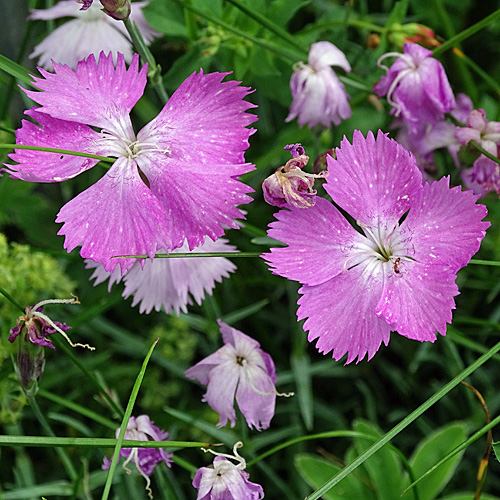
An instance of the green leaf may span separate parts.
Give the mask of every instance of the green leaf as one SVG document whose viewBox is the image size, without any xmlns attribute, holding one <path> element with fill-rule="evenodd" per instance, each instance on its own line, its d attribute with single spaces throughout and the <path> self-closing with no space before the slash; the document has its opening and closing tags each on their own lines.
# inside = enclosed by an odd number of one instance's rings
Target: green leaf
<svg viewBox="0 0 500 500">
<path fill-rule="evenodd" d="M 375 489 L 376 496 L 378 500 L 400 500 L 400 496 L 403 490 L 402 475 L 402 468 L 400 459 L 387 444 L 378 451 L 363 464 Z M 364 452 L 378 439 L 382 436 L 382 433 L 376 425 L 367 421 L 359 420 L 354 423 L 353 431 L 373 436 L 372 440 L 364 438 L 355 438 L 355 444 L 356 449 L 359 454 Z"/>
<path fill-rule="evenodd" d="M 500 461 L 500 441 L 498 441 L 492 443 L 493 450 L 498 461 Z"/>
<path fill-rule="evenodd" d="M 4 71 L 17 79 L 29 84 L 33 85 L 33 79 L 27 69 L 4 56 L 0 54 L 0 69 Z"/>
<path fill-rule="evenodd" d="M 295 396 L 298 400 L 301 414 L 304 421 L 304 424 L 307 430 L 311 431 L 313 427 L 313 406 L 312 383 L 310 368 L 310 359 L 305 355 L 292 355 L 291 360 L 291 364 L 297 389 Z"/>
<path fill-rule="evenodd" d="M 452 494 L 452 495 L 440 498 L 439 500 L 472 500 L 474 497 L 475 493 L 473 492 L 462 492 L 464 493 L 460 493 Z M 481 500 L 500 500 L 500 498 L 498 497 L 482 493 L 481 496 Z"/>
<path fill-rule="evenodd" d="M 171 37 L 175 36 L 184 38 L 187 37 L 187 29 L 185 23 L 184 9 L 175 2 L 168 0 L 152 0 L 142 11 L 151 27 L 160 32 Z"/>
<path fill-rule="evenodd" d="M 457 422 L 443 427 L 434 432 L 420 443 L 410 460 L 410 464 L 416 478 L 420 477 L 424 473 L 443 457 L 463 442 L 467 437 L 466 428 L 463 423 Z M 420 500 L 434 500 L 450 480 L 454 471 L 461 459 L 463 452 L 451 458 L 438 469 L 425 478 L 417 485 Z"/>
<path fill-rule="evenodd" d="M 317 457 L 311 454 L 300 454 L 295 457 L 294 463 L 297 470 L 306 483 L 313 488 L 317 488 L 326 481 L 338 472 L 342 467 L 334 463 L 323 458 Z M 321 497 L 325 500 L 369 500 L 373 498 L 373 494 L 364 483 L 360 481 L 354 475 L 350 475 L 343 480 Z"/>
</svg>

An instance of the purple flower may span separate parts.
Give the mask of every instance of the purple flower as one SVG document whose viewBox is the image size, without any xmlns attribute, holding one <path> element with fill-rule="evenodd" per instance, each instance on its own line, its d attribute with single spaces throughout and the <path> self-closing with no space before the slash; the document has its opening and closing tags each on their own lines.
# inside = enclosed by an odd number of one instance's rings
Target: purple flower
<svg viewBox="0 0 500 500">
<path fill-rule="evenodd" d="M 413 130 L 427 123 L 433 124 L 443 119 L 445 113 L 450 112 L 456 105 L 454 96 L 450 86 L 444 69 L 440 62 L 432 57 L 432 51 L 413 43 L 405 43 L 404 48 L 404 54 L 396 53 L 387 53 L 379 59 L 379 65 L 389 71 L 374 87 L 374 91 L 379 97 L 387 96 L 387 101 L 393 108 L 391 112 L 397 116 L 400 114 Z M 392 56 L 398 57 L 390 69 L 380 64 L 383 59 Z"/>
<path fill-rule="evenodd" d="M 277 169 L 274 174 L 265 179 L 262 185 L 264 200 L 269 204 L 274 206 L 283 207 L 288 205 L 300 208 L 307 208 L 315 205 L 316 192 L 313 188 L 315 178 L 324 178 L 327 172 L 319 174 L 309 174 L 302 171 L 302 168 L 308 163 L 309 158 L 305 153 L 304 148 L 299 144 L 285 146 L 284 150 L 290 150 L 293 158 L 287 162 L 286 165 Z"/>
<path fill-rule="evenodd" d="M 122 276 L 118 267 L 111 273 L 104 270 L 102 264 L 97 264 L 90 260 L 86 261 L 86 268 L 96 268 L 90 279 L 96 279 L 94 286 L 109 278 L 109 291 L 113 284 L 122 281 L 126 284 L 122 296 L 126 299 L 133 294 L 132 306 L 139 304 L 140 312 L 149 314 L 153 308 L 157 311 L 164 309 L 167 315 L 174 311 L 177 316 L 182 311 L 187 314 L 187 306 L 192 304 L 191 295 L 199 306 L 207 292 L 210 296 L 217 282 L 221 282 L 223 277 L 227 277 L 237 268 L 232 262 L 223 257 L 195 257 L 191 258 L 156 258 L 151 261 L 146 261 L 142 266 L 140 261 L 136 262 L 132 268 Z M 200 247 L 193 249 L 193 253 L 235 252 L 236 248 L 223 239 L 218 239 L 215 243 L 207 237 Z M 170 253 L 189 253 L 189 246 L 185 242 L 182 247 L 175 249 Z M 162 253 L 162 249 L 158 249 L 158 253 Z"/>
<path fill-rule="evenodd" d="M 237 448 L 241 447 L 243 443 L 239 442 L 234 445 L 234 457 L 229 455 L 220 455 L 215 457 L 213 463 L 213 467 L 202 467 L 197 471 L 192 484 L 199 491 L 196 500 L 259 500 L 265 497 L 261 486 L 248 480 L 249 474 L 243 470 L 246 466 L 245 460 L 236 452 Z M 226 458 L 231 458 L 238 461 L 238 466 L 232 463 Z"/>
<path fill-rule="evenodd" d="M 459 293 L 455 282 L 457 270 L 465 266 L 479 247 L 490 222 L 480 222 L 487 214 L 486 207 L 474 204 L 478 197 L 469 191 L 462 192 L 458 186 L 450 189 L 448 177 L 422 186 L 422 176 L 412 155 L 396 142 L 379 131 L 377 138 L 370 132 L 365 140 L 360 131 L 355 131 L 352 146 L 345 137 L 336 153 L 336 160 L 328 158 L 329 175 L 324 187 L 335 203 L 353 217 L 362 233 L 354 229 L 334 205 L 322 198 L 318 198 L 315 207 L 307 210 L 282 210 L 276 214 L 277 222 L 271 223 L 268 235 L 288 245 L 264 255 L 274 273 L 301 283 L 298 320 L 306 318 L 304 329 L 309 332 L 309 340 L 318 339 L 317 348 L 324 353 L 333 352 L 333 358 L 338 360 L 348 353 L 347 363 L 372 357 L 383 341 L 387 346 L 391 330 L 417 341 L 435 341 L 437 331 L 444 336 L 455 305 L 453 297 Z"/>
<path fill-rule="evenodd" d="M 494 161 L 482 155 L 480 155 L 471 168 L 465 169 L 461 172 L 461 176 L 466 186 L 477 194 L 483 196 L 489 192 L 494 191 L 500 195 L 500 165 Z"/>
<path fill-rule="evenodd" d="M 87 10 L 79 9 L 74 0 L 62 0 L 51 8 L 40 10 L 36 9 L 32 10 L 29 19 L 38 20 L 47 20 L 71 17 L 71 20 L 61 25 L 53 31 L 39 44 L 35 48 L 29 57 L 38 59 L 38 64 L 45 69 L 51 70 L 53 61 L 58 63 L 65 64 L 74 69 L 79 61 L 86 58 L 92 53 L 97 58 L 102 50 L 105 54 L 112 53 L 115 64 L 118 52 L 124 54 L 125 62 L 130 63 L 133 55 L 130 37 L 123 23 L 115 21 L 103 12 L 99 3 L 87 6 Z M 135 22 L 147 45 L 156 37 L 160 36 L 160 33 L 152 29 L 147 22 L 141 10 L 149 3 L 145 1 L 132 3 L 131 21 Z"/>
<path fill-rule="evenodd" d="M 119 262 L 123 272 L 131 268 L 136 259 L 112 259 L 113 256 L 147 254 L 151 259 L 160 247 L 168 252 L 183 245 L 186 239 L 190 250 L 202 244 L 206 235 L 215 240 L 224 233 L 223 226 L 237 228 L 236 218 L 245 218 L 237 205 L 250 202 L 250 188 L 236 178 L 253 169 L 254 165 L 244 162 L 244 152 L 253 129 L 245 128 L 257 118 L 245 111 L 254 106 L 242 99 L 250 92 L 235 81 L 221 82 L 226 73 L 194 73 L 183 82 L 159 114 L 137 134 L 133 130 L 129 112 L 143 93 L 146 82 L 146 65 L 139 71 L 137 54 L 127 72 L 121 53 L 114 70 L 112 58 L 101 53 L 98 64 L 92 55 L 85 61 L 80 62 L 75 73 L 65 65 L 54 64 L 55 75 L 39 70 L 44 78 L 35 78 L 35 84 L 42 92 L 25 91 L 28 96 L 42 106 L 25 112 L 40 125 L 24 120 L 22 128 L 16 132 L 18 144 L 55 147 L 117 158 L 105 175 L 95 184 L 64 205 L 55 220 L 64 223 L 58 234 L 66 235 L 64 246 L 69 251 L 81 244 L 81 256 L 99 262 L 111 273 Z M 9 156 L 19 164 L 9 166 L 11 177 L 34 182 L 58 182 L 72 178 L 96 165 L 97 160 L 37 151 L 17 150 Z"/>
<path fill-rule="evenodd" d="M 342 120 L 351 117 L 351 111 L 348 101 L 349 97 L 344 87 L 330 66 L 338 66 L 348 73 L 352 70 L 343 52 L 330 42 L 323 41 L 312 44 L 308 58 L 308 64 L 298 63 L 291 78 L 290 84 L 293 100 L 286 123 L 297 117 L 299 126 L 306 124 L 311 128 L 320 123 L 328 129 L 332 123 L 338 125 Z"/>
<path fill-rule="evenodd" d="M 126 457 L 123 467 L 130 474 L 130 470 L 126 467 L 129 462 L 133 462 L 139 474 L 143 476 L 147 483 L 146 488 L 151 499 L 152 497 L 149 477 L 158 463 L 165 462 L 168 467 L 171 467 L 173 454 L 165 452 L 163 448 L 121 448 L 120 453 L 120 457 Z M 168 433 L 158 428 L 150 419 L 147 415 L 141 415 L 137 417 L 130 417 L 124 436 L 125 440 L 148 441 L 151 439 L 155 441 L 165 441 L 168 437 Z M 111 464 L 111 460 L 104 456 L 102 469 L 108 470 Z M 118 428 L 115 434 L 117 439 L 120 432 L 120 428 Z"/>
<path fill-rule="evenodd" d="M 185 372 L 186 377 L 207 386 L 207 391 L 203 398 L 220 417 L 217 427 L 225 426 L 228 420 L 234 428 L 236 416 L 234 406 L 235 399 L 250 428 L 254 427 L 258 430 L 267 429 L 274 414 L 276 396 L 275 385 L 276 380 L 275 367 L 271 357 L 261 349 L 258 342 L 241 332 L 218 320 L 219 327 L 224 341 L 224 346 Z"/>
</svg>

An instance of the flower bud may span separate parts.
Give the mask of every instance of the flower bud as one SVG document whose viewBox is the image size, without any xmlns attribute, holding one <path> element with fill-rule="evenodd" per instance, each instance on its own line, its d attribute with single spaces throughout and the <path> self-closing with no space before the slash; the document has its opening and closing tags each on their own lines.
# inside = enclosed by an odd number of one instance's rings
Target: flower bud
<svg viewBox="0 0 500 500">
<path fill-rule="evenodd" d="M 100 1 L 104 8 L 101 10 L 114 19 L 119 20 L 125 20 L 129 17 L 131 10 L 131 4 L 130 0 L 100 0 Z"/>
</svg>

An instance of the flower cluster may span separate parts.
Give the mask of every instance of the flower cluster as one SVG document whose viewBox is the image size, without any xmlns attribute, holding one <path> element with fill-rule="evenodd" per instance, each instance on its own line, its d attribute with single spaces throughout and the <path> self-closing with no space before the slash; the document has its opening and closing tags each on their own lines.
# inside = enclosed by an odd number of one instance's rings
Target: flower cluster
<svg viewBox="0 0 500 500">
<path fill-rule="evenodd" d="M 392 330 L 410 339 L 433 342 L 436 338 L 435 332 L 445 335 L 458 290 L 455 281 L 457 271 L 464 266 L 478 249 L 489 223 L 480 221 L 486 216 L 486 207 L 474 204 L 477 198 L 470 191 L 462 192 L 458 187 L 450 189 L 448 178 L 422 186 L 422 176 L 412 155 L 401 146 L 379 131 L 376 140 L 370 131 L 365 139 L 359 131 L 355 131 L 352 145 L 345 138 L 336 152 L 336 160 L 328 157 L 328 175 L 325 188 L 335 203 L 353 217 L 362 233 L 353 228 L 335 206 L 322 198 L 318 198 L 315 207 L 304 210 L 293 208 L 277 212 L 277 221 L 270 225 L 269 236 L 288 245 L 284 248 L 275 248 L 264 256 L 274 273 L 301 283 L 298 320 L 306 318 L 304 327 L 309 333 L 309 341 L 317 339 L 317 348 L 324 353 L 332 352 L 337 361 L 347 354 L 347 363 L 372 357 L 383 342 L 387 345 Z"/>
</svg>

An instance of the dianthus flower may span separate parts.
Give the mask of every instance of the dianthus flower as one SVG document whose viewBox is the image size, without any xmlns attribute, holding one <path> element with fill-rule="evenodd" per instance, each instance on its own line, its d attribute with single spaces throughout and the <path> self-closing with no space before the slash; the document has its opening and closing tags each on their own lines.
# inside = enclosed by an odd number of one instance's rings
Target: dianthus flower
<svg viewBox="0 0 500 500">
<path fill-rule="evenodd" d="M 344 86 L 337 77 L 331 66 L 338 66 L 348 73 L 352 69 L 343 52 L 330 42 L 323 41 L 312 44 L 308 57 L 308 65 L 301 62 L 295 65 L 290 84 L 293 100 L 286 123 L 297 117 L 299 126 L 306 124 L 311 128 L 319 124 L 328 129 L 332 123 L 338 125 L 342 120 L 351 117 L 351 111 L 348 101 L 349 97 Z"/>
<path fill-rule="evenodd" d="M 237 449 L 241 447 L 243 443 L 237 442 L 233 449 L 234 456 L 216 453 L 211 450 L 207 450 L 217 455 L 214 459 L 212 467 L 202 467 L 197 471 L 192 484 L 199 491 L 196 500 L 260 500 L 265 497 L 262 487 L 255 483 L 249 481 L 249 474 L 244 471 L 246 464 L 245 460 L 238 454 Z M 229 458 L 238 461 L 237 466 L 227 459 Z"/>
<path fill-rule="evenodd" d="M 237 330 L 218 320 L 220 329 L 225 345 L 186 371 L 185 376 L 207 386 L 207 391 L 203 398 L 220 417 L 217 427 L 226 426 L 227 420 L 231 421 L 231 427 L 235 426 L 236 416 L 234 406 L 235 399 L 250 428 L 254 427 L 258 430 L 267 429 L 274 414 L 276 396 L 275 383 L 277 378 L 275 372 L 275 366 L 270 355 L 264 352 L 257 341 Z"/>
<path fill-rule="evenodd" d="M 490 121 L 486 120 L 486 115 L 483 109 L 471 110 L 467 119 L 465 127 L 456 126 L 455 131 L 455 137 L 461 144 L 466 145 L 472 140 L 478 143 L 484 149 L 494 156 L 498 156 L 498 147 L 500 144 L 500 122 Z"/>
<path fill-rule="evenodd" d="M 119 54 L 116 70 L 111 57 L 101 54 L 98 64 L 92 55 L 85 61 L 80 62 L 75 73 L 65 65 L 54 64 L 55 75 L 40 69 L 43 78 L 35 78 L 35 84 L 42 92 L 25 91 L 28 96 L 42 106 L 25 112 L 40 125 L 23 120 L 22 128 L 16 131 L 17 143 L 72 150 L 117 158 L 105 175 L 95 184 L 68 202 L 58 213 L 56 221 L 64 223 L 58 233 L 66 236 L 64 246 L 69 251 L 81 244 L 81 256 L 99 262 L 111 273 L 119 262 L 123 272 L 131 268 L 136 259 L 111 259 L 121 255 L 148 255 L 151 259 L 160 247 L 168 252 L 183 245 L 186 240 L 190 250 L 202 244 L 206 235 L 215 240 L 225 232 L 222 226 L 237 228 L 236 218 L 244 218 L 237 205 L 252 201 L 247 194 L 251 189 L 236 178 L 253 169 L 254 165 L 244 162 L 244 153 L 253 130 L 245 127 L 256 120 L 256 116 L 244 112 L 253 105 L 243 100 L 250 90 L 233 81 L 221 82 L 227 73 L 193 73 L 180 86 L 156 118 L 135 134 L 129 113 L 144 91 L 147 67 L 138 70 L 138 55 L 134 55 L 130 68 L 126 70 L 123 56 Z M 20 164 L 8 166 L 11 177 L 33 182 L 58 182 L 72 178 L 96 165 L 97 160 L 69 155 L 23 150 L 17 150 L 9 156 Z"/>
<path fill-rule="evenodd" d="M 28 19 L 37 20 L 48 20 L 66 17 L 74 18 L 58 27 L 39 44 L 35 48 L 29 57 L 38 59 L 38 64 L 45 69 L 52 70 L 52 61 L 58 63 L 65 64 L 74 69 L 79 61 L 86 58 L 92 53 L 97 58 L 102 50 L 105 54 L 112 53 L 115 63 L 118 52 L 124 54 L 125 62 L 130 63 L 133 55 L 130 37 L 123 23 L 114 20 L 102 11 L 99 4 L 89 5 L 88 10 L 81 10 L 75 0 L 62 0 L 52 7 L 47 9 L 33 9 Z M 149 26 L 141 10 L 149 3 L 144 1 L 132 3 L 132 9 L 130 18 L 137 26 L 147 44 L 160 34 Z"/>
<path fill-rule="evenodd" d="M 120 453 L 120 457 L 126 457 L 123 467 L 129 475 L 132 472 L 126 467 L 129 462 L 133 462 L 138 472 L 146 481 L 146 489 L 150 497 L 153 498 L 150 486 L 151 481 L 149 477 L 158 463 L 165 462 L 168 467 L 171 467 L 173 454 L 165 452 L 163 448 L 121 448 Z M 124 436 L 124 440 L 147 441 L 151 439 L 155 441 L 163 441 L 167 440 L 169 434 L 156 426 L 147 415 L 141 415 L 137 417 L 130 417 Z M 102 469 L 108 470 L 111 464 L 111 460 L 104 456 Z M 121 428 L 118 428 L 115 434 L 118 440 Z"/>
<path fill-rule="evenodd" d="M 394 108 L 390 111 L 398 117 L 399 113 L 412 129 L 417 129 L 427 123 L 433 124 L 443 119 L 445 113 L 450 112 L 456 105 L 454 96 L 449 83 L 444 69 L 440 62 L 432 57 L 432 51 L 413 43 L 404 43 L 404 53 L 388 53 L 379 58 L 379 66 L 385 69 L 387 73 L 374 87 L 374 91 L 379 97 L 387 96 L 387 102 Z M 388 57 L 394 57 L 398 58 L 389 69 L 380 62 Z"/>
<path fill-rule="evenodd" d="M 227 277 L 237 268 L 232 262 L 223 257 L 194 257 L 190 258 L 156 258 L 151 261 L 146 261 L 143 267 L 138 260 L 131 269 L 122 276 L 116 267 L 113 273 L 105 271 L 101 263 L 97 264 L 90 260 L 86 261 L 86 268 L 96 268 L 90 279 L 96 279 L 94 286 L 109 278 L 108 291 L 114 283 L 118 283 L 123 279 L 125 286 L 122 296 L 126 299 L 133 294 L 132 306 L 139 304 L 139 312 L 149 314 L 153 308 L 157 311 L 164 309 L 167 315 L 174 311 L 177 316 L 182 311 L 187 314 L 187 306 L 192 304 L 191 295 L 199 306 L 207 292 L 210 296 L 217 282 L 221 282 L 223 277 Z M 194 249 L 193 253 L 235 252 L 236 248 L 223 239 L 219 239 L 215 242 L 206 237 L 204 244 Z M 189 246 L 185 242 L 182 247 L 175 249 L 170 253 L 189 253 Z M 162 253 L 162 249 L 158 249 L 158 253 Z"/>
<path fill-rule="evenodd" d="M 476 159 L 476 160 L 471 168 L 465 169 L 460 173 L 466 187 L 473 190 L 477 194 L 483 196 L 489 192 L 494 191 L 500 195 L 500 166 L 498 163 L 483 155 Z"/>
<path fill-rule="evenodd" d="M 314 206 L 317 191 L 313 189 L 315 178 L 324 178 L 326 172 L 319 174 L 309 174 L 302 171 L 302 168 L 308 163 L 309 158 L 305 153 L 304 148 L 299 144 L 285 146 L 284 150 L 290 150 L 292 159 L 287 162 L 285 166 L 279 167 L 274 174 L 265 179 L 262 185 L 264 200 L 269 204 L 274 206 L 283 207 L 289 205 L 299 208 L 306 208 Z"/>
<path fill-rule="evenodd" d="M 269 236 L 288 245 L 283 248 L 274 248 L 264 256 L 274 273 L 301 283 L 298 320 L 306 318 L 304 329 L 309 332 L 309 341 L 317 339 L 317 348 L 324 353 L 333 352 L 333 358 L 338 360 L 348 353 L 347 363 L 372 357 L 384 341 L 387 346 L 391 330 L 417 341 L 435 341 L 437 332 L 445 336 L 447 323 L 451 323 L 454 298 L 459 293 L 455 282 L 457 270 L 465 266 L 479 247 L 489 223 L 480 221 L 487 215 L 486 207 L 474 204 L 478 197 L 471 192 L 449 187 L 449 177 L 422 186 L 422 176 L 412 155 L 396 142 L 379 131 L 377 139 L 370 131 L 365 139 L 360 131 L 355 131 L 351 145 L 345 137 L 336 153 L 336 159 L 328 158 L 329 175 L 325 187 L 334 202 L 354 219 L 361 232 L 357 231 L 333 204 L 322 198 L 317 199 L 315 207 L 306 210 L 292 209 L 279 211 L 268 232 Z"/>
</svg>

